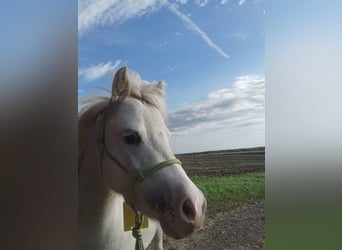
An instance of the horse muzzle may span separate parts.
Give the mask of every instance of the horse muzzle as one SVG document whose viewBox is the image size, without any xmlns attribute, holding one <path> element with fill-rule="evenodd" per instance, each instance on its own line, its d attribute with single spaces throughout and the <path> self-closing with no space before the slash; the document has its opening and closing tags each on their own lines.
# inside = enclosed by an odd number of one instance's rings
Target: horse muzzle
<svg viewBox="0 0 342 250">
<path fill-rule="evenodd" d="M 172 200 L 163 207 L 162 208 L 158 207 L 159 220 L 164 232 L 169 236 L 173 238 L 178 239 L 186 237 L 193 232 L 201 227 L 204 221 L 207 204 L 206 200 L 204 196 L 200 190 L 196 188 L 198 190 L 193 190 L 192 192 L 186 191 L 182 193 L 177 193 Z"/>
</svg>

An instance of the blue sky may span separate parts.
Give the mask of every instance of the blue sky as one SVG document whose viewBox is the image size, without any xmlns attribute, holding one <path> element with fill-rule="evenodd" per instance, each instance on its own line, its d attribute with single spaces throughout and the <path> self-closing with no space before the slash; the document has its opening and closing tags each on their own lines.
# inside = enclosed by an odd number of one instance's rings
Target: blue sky
<svg viewBox="0 0 342 250">
<path fill-rule="evenodd" d="M 264 61 L 264 24 L 265 14 L 264 1 L 256 0 L 219 0 L 215 1 L 195 0 L 191 1 L 181 0 L 176 1 L 156 0 L 128 0 L 124 1 L 106 0 L 79 0 L 78 22 L 79 40 L 79 71 L 78 78 L 79 97 L 103 92 L 95 87 L 99 86 L 110 90 L 114 71 L 122 66 L 126 65 L 140 74 L 143 79 L 148 81 L 163 80 L 167 83 L 167 101 L 169 113 L 168 125 L 172 134 L 172 147 L 176 153 L 258 146 L 263 146 L 265 142 L 264 96 L 265 92 Z"/>
</svg>

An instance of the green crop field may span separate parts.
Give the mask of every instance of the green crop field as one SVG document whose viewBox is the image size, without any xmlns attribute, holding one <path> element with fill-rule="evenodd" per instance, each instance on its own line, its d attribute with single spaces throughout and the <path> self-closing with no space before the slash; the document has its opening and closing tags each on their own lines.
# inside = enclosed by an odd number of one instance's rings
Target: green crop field
<svg viewBox="0 0 342 250">
<path fill-rule="evenodd" d="M 209 177 L 199 176 L 194 176 L 191 178 L 194 182 L 202 191 L 207 199 L 208 205 L 207 215 L 211 217 L 220 212 L 225 212 L 245 204 L 259 201 L 265 198 L 265 172 L 258 172 L 256 173 L 252 173 L 230 176 Z"/>
</svg>

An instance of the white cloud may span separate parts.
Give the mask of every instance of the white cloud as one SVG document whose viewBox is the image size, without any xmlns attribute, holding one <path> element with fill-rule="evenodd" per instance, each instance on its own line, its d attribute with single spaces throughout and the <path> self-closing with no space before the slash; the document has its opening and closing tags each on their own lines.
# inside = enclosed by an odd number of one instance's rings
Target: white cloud
<svg viewBox="0 0 342 250">
<path fill-rule="evenodd" d="M 245 3 L 245 0 L 239 0 L 239 3 L 237 4 L 242 5 Z"/>
<path fill-rule="evenodd" d="M 225 58 L 229 58 L 229 55 L 225 52 L 209 38 L 207 34 L 203 31 L 186 15 L 179 11 L 176 4 L 171 4 L 166 0 L 127 0 L 123 1 L 117 0 L 79 0 L 78 19 L 78 30 L 80 37 L 89 30 L 97 26 L 102 26 L 125 22 L 130 19 L 136 17 L 158 10 L 162 6 L 168 6 L 170 11 L 180 18 L 185 24 L 187 28 L 199 35 L 207 44 Z M 203 7 L 208 3 L 208 0 L 196 0 L 196 5 Z M 189 1 L 183 0 L 176 0 L 177 3 L 185 4 Z"/>
<path fill-rule="evenodd" d="M 208 98 L 205 100 L 191 104 L 184 105 L 182 109 L 169 113 L 169 125 L 171 132 L 175 135 L 187 135 L 192 133 L 205 132 L 205 131 L 225 128 L 229 128 L 233 129 L 257 126 L 263 126 L 264 120 L 265 90 L 265 80 L 263 76 L 249 75 L 237 77 L 231 87 L 217 90 L 209 93 Z"/>
<path fill-rule="evenodd" d="M 162 42 L 156 45 L 155 48 L 156 49 L 161 49 L 165 48 L 168 44 L 168 41 L 163 41 L 165 42 Z"/>
<path fill-rule="evenodd" d="M 189 1 L 185 0 L 177 0 L 175 1 L 181 4 L 185 4 Z"/>
<path fill-rule="evenodd" d="M 116 23 L 120 23 L 141 15 L 155 11 L 160 6 L 168 2 L 165 0 L 127 0 L 123 1 L 119 0 L 79 0 L 78 3 L 79 7 L 78 12 L 78 30 L 80 35 L 84 34 L 87 31 L 96 26 L 102 26 Z"/>
<path fill-rule="evenodd" d="M 93 1 L 83 0 L 79 0 L 78 3 L 78 30 L 81 34 L 92 27 L 101 22 L 101 18 L 105 11 L 115 4 L 115 1 L 105 0 Z"/>
<path fill-rule="evenodd" d="M 227 3 L 229 1 L 227 0 L 221 0 L 220 4 L 223 5 Z"/>
<path fill-rule="evenodd" d="M 112 76 L 115 74 L 114 73 L 120 64 L 121 62 L 121 60 L 117 60 L 114 64 L 110 61 L 106 63 L 100 63 L 96 65 L 91 66 L 87 68 L 80 69 L 78 73 L 79 76 L 83 77 L 85 81 L 91 81 L 102 77 L 106 75 L 110 75 Z"/>
<path fill-rule="evenodd" d="M 244 32 L 237 32 L 233 34 L 232 33 L 232 37 L 240 40 L 246 40 L 248 36 L 248 34 Z"/>
<path fill-rule="evenodd" d="M 204 7 L 206 4 L 207 6 L 208 0 L 196 0 L 195 4 L 196 3 L 199 7 Z"/>
<path fill-rule="evenodd" d="M 221 55 L 226 58 L 229 58 L 229 55 L 225 52 L 209 38 L 207 34 L 198 27 L 189 17 L 184 14 L 180 12 L 176 6 L 172 4 L 170 4 L 169 7 L 170 10 L 184 22 L 187 28 L 195 33 L 201 37 L 209 46 L 215 50 Z"/>
</svg>

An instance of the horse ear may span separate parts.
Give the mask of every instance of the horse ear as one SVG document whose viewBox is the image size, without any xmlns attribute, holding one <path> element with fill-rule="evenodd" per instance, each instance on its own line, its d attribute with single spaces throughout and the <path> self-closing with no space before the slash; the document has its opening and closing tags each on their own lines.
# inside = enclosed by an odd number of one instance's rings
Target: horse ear
<svg viewBox="0 0 342 250">
<path fill-rule="evenodd" d="M 162 96 L 166 95 L 165 94 L 166 87 L 166 83 L 163 81 L 159 81 L 159 82 L 155 84 L 155 88 L 157 93 Z"/>
<path fill-rule="evenodd" d="M 117 71 L 114 77 L 112 87 L 112 96 L 115 98 L 121 96 L 125 96 L 129 93 L 131 86 L 129 78 L 128 69 L 125 65 L 124 67 L 122 67 L 118 70 Z"/>
</svg>

